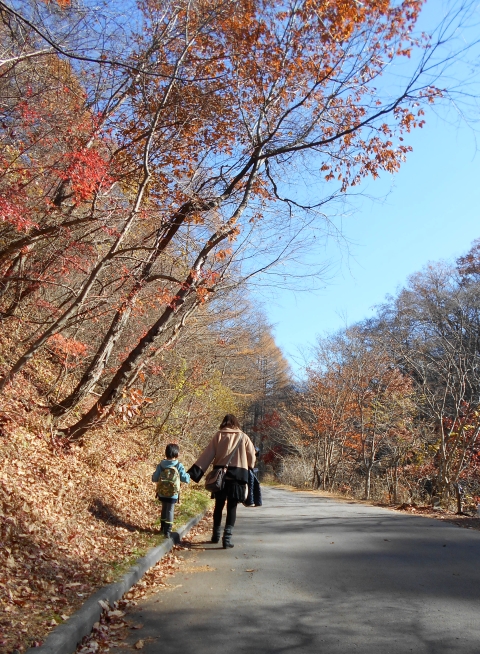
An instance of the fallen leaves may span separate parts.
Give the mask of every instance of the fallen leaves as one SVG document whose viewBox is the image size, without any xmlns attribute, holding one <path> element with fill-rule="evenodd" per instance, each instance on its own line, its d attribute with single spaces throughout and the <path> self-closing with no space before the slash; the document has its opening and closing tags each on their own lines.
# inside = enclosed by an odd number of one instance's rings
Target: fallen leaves
<svg viewBox="0 0 480 654">
<path fill-rule="evenodd" d="M 10 555 L 9 555 L 6 560 L 5 564 L 7 567 L 8 568 L 15 568 L 16 566 L 16 564 L 14 558 Z"/>
<path fill-rule="evenodd" d="M 115 603 L 111 608 L 106 600 L 98 600 L 102 608 L 102 614 L 99 622 L 95 623 L 92 633 L 84 639 L 77 649 L 77 654 L 99 654 L 121 646 L 127 647 L 130 633 L 142 629 L 144 624 L 130 624 L 128 617 L 128 608 L 136 605 L 138 600 L 162 590 L 173 590 L 183 585 L 171 585 L 166 582 L 166 578 L 176 573 L 180 566 L 184 564 L 183 558 L 180 554 L 194 537 L 205 531 L 205 523 L 210 519 L 209 515 L 189 533 L 180 546 L 175 546 L 171 552 L 164 557 L 143 576 L 141 580 L 126 593 L 123 599 Z M 139 638 L 130 646 L 136 649 L 142 649 L 146 641 L 146 638 Z M 202 566 L 202 570 L 210 566 Z"/>
<path fill-rule="evenodd" d="M 419 506 L 413 503 L 409 504 L 404 503 L 404 504 L 390 508 L 395 511 L 406 511 L 410 513 L 422 514 L 423 516 L 451 523 L 463 528 L 480 530 L 480 518 L 475 516 L 467 515 L 463 515 L 459 516 L 456 512 L 444 509 L 439 510 L 435 510 L 430 506 Z"/>
<path fill-rule="evenodd" d="M 15 648 L 21 651 L 44 641 L 49 632 L 81 606 L 98 588 L 111 582 L 150 547 L 158 542 L 158 529 L 154 525 L 159 516 L 159 505 L 155 502 L 150 477 L 156 461 L 138 453 L 151 451 L 148 440 L 142 435 L 116 429 L 114 439 L 102 434 L 90 434 L 83 447 L 62 448 L 46 427 L 43 403 L 35 387 L 19 377 L 2 400 L 0 416 L 7 414 L 16 417 L 2 425 L 4 437 L 0 439 L 0 615 L 0 654 L 10 654 Z M 169 567 L 154 574 L 155 584 L 160 588 L 178 563 L 169 558 Z M 102 650 L 101 639 L 97 639 L 92 651 Z M 31 399 L 28 412 L 22 401 Z M 138 595 L 136 589 L 131 595 L 131 600 Z"/>
<path fill-rule="evenodd" d="M 122 611 L 118 610 L 114 610 L 112 611 L 108 611 L 108 614 L 107 614 L 109 618 L 119 618 L 124 616 L 126 614 Z"/>
</svg>

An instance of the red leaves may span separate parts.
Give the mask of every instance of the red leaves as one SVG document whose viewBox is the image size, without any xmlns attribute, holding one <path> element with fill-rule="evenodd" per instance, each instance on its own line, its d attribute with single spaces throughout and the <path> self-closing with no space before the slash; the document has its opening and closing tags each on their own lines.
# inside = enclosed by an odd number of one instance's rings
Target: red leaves
<svg viewBox="0 0 480 654">
<path fill-rule="evenodd" d="M 108 173 L 108 164 L 95 149 L 84 148 L 78 151 L 67 153 L 64 158 L 67 165 L 66 169 L 58 173 L 63 180 L 69 182 L 74 195 L 74 199 L 76 203 L 88 200 L 92 197 L 95 192 L 112 184 L 113 180 Z"/>
<path fill-rule="evenodd" d="M 27 231 L 33 227 L 38 227 L 38 225 L 29 217 L 28 210 L 23 206 L 14 203 L 3 196 L 0 196 L 0 220 L 8 223 L 14 227 L 18 231 Z"/>
</svg>

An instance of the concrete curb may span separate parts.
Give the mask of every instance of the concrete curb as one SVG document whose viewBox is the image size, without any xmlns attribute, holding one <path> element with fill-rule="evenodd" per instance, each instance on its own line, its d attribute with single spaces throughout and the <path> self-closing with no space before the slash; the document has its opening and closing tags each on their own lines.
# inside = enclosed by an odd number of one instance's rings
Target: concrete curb
<svg viewBox="0 0 480 654">
<path fill-rule="evenodd" d="M 26 654 L 73 654 L 83 637 L 91 633 L 94 623 L 98 621 L 103 610 L 99 602 L 101 600 L 111 605 L 118 600 L 154 565 L 178 543 L 205 515 L 206 511 L 192 518 L 186 525 L 159 546 L 151 549 L 145 556 L 138 560 L 118 582 L 103 587 L 87 600 L 80 609 L 73 614 L 67 621 L 61 624 L 50 633 L 43 644 L 39 647 L 28 649 Z"/>
</svg>

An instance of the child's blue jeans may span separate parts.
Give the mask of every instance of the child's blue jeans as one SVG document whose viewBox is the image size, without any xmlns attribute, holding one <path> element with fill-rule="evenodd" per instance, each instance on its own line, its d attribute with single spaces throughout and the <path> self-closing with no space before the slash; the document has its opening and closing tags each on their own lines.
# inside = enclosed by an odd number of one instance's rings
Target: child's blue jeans
<svg viewBox="0 0 480 654">
<path fill-rule="evenodd" d="M 171 527 L 173 525 L 174 517 L 174 512 L 175 504 L 178 500 L 171 498 L 167 498 L 165 499 L 161 499 L 162 507 L 161 518 L 161 522 Z"/>
</svg>

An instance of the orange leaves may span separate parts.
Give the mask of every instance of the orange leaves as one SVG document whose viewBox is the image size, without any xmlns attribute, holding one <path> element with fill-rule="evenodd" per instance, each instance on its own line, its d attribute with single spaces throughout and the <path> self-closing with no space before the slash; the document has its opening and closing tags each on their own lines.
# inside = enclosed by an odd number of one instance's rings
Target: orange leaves
<svg viewBox="0 0 480 654">
<path fill-rule="evenodd" d="M 51 2 L 55 2 L 61 9 L 65 9 L 71 5 L 71 0 L 41 0 L 46 4 L 50 4 Z"/>
<path fill-rule="evenodd" d="M 220 261 L 224 261 L 228 256 L 229 258 L 232 254 L 232 249 L 230 248 L 226 248 L 228 249 L 221 250 L 215 253 L 214 258 L 215 260 Z"/>
<path fill-rule="evenodd" d="M 197 212 L 192 212 L 194 213 L 189 214 L 186 220 L 186 222 L 190 222 L 197 225 L 203 224 L 205 220 L 205 218 L 201 213 Z"/>
<path fill-rule="evenodd" d="M 144 396 L 142 390 L 133 388 L 122 393 L 122 403 L 117 408 L 117 412 L 121 420 L 125 423 L 129 422 L 134 416 L 139 415 L 141 409 L 144 405 L 153 403 L 151 399 Z"/>
<path fill-rule="evenodd" d="M 237 228 L 232 229 L 229 234 L 228 239 L 229 242 L 233 242 L 240 233 L 241 231 L 240 227 L 235 227 Z"/>
<path fill-rule="evenodd" d="M 196 294 L 202 304 L 205 302 L 209 295 L 209 290 L 204 287 L 200 287 L 196 289 Z"/>
<path fill-rule="evenodd" d="M 209 285 L 213 285 L 218 281 L 219 277 L 219 273 L 210 269 L 203 269 L 201 275 L 203 281 L 202 282 L 202 286 Z"/>
<path fill-rule="evenodd" d="M 174 299 L 175 295 L 166 287 L 162 287 L 157 291 L 156 296 L 156 300 L 162 305 L 170 305 Z"/>
<path fill-rule="evenodd" d="M 50 347 L 59 355 L 64 358 L 71 356 L 75 358 L 86 354 L 87 350 L 87 346 L 83 343 L 72 338 L 65 338 L 62 334 L 58 333 L 50 337 L 49 342 Z"/>
</svg>

